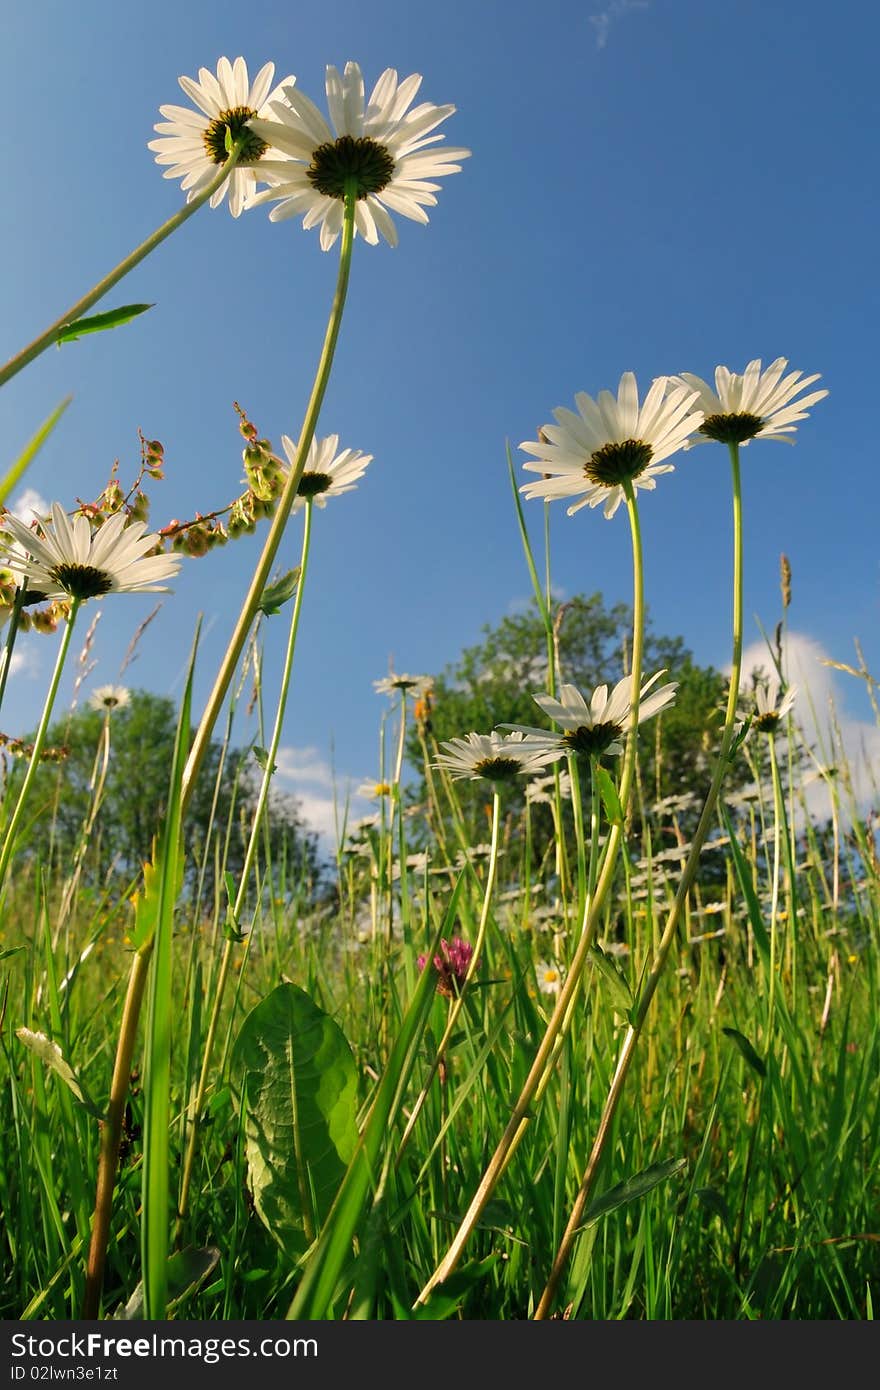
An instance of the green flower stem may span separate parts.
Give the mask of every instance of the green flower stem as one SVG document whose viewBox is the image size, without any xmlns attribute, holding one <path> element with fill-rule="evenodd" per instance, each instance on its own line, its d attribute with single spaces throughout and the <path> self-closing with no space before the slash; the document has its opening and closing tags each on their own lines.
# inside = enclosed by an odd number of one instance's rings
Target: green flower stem
<svg viewBox="0 0 880 1390">
<path fill-rule="evenodd" d="M 263 815 L 268 798 L 275 760 L 280 743 L 291 678 L 310 549 L 313 502 L 309 497 L 306 504 L 299 579 L 290 624 L 275 719 L 243 864 L 232 912 L 233 924 L 237 927 L 246 902 L 248 881 L 253 867 Z M 209 1026 L 205 1039 L 201 1069 L 195 1098 L 190 1107 L 190 1130 L 182 1172 L 175 1232 L 175 1241 L 179 1238 L 187 1210 L 201 1117 L 207 1092 L 214 1046 L 235 942 L 231 936 L 225 940 Z"/>
<path fill-rule="evenodd" d="M 496 785 L 493 789 L 493 807 L 490 856 L 481 912 L 473 950 L 464 979 L 449 1011 L 446 1025 L 427 1076 L 409 1117 L 400 1145 L 397 1157 L 399 1163 L 428 1095 L 435 1075 L 444 1057 L 445 1051 L 463 1006 L 466 994 L 480 962 L 487 929 L 490 905 L 496 876 L 499 841 L 500 817 L 500 796 Z M 426 970 L 433 968 L 430 960 L 425 965 Z"/>
<path fill-rule="evenodd" d="M 347 180 L 340 259 L 335 293 L 316 374 L 297 446 L 296 456 L 290 469 L 265 543 L 226 652 L 193 741 L 183 778 L 183 805 L 188 804 L 217 719 L 256 614 L 298 490 L 328 383 L 346 299 L 353 247 L 356 188 L 354 180 Z"/>
<path fill-rule="evenodd" d="M 778 967 L 779 897 L 781 849 L 781 840 L 785 818 L 784 801 L 778 765 L 774 735 L 771 730 L 767 737 L 774 801 L 773 854 L 771 893 L 771 907 L 769 933 L 769 975 L 767 1030 L 766 1042 L 769 1050 L 772 1035 Z"/>
<path fill-rule="evenodd" d="M 530 1070 L 501 1139 L 483 1175 L 470 1205 L 446 1254 L 418 1296 L 416 1306 L 425 1303 L 433 1290 L 449 1276 L 457 1266 L 470 1236 L 524 1134 L 532 1114 L 532 1102 L 539 1089 L 545 1086 L 562 1041 L 574 1015 L 572 1003 L 580 987 L 601 911 L 614 876 L 617 854 L 623 834 L 623 825 L 617 822 L 611 828 L 597 879 L 595 895 L 587 900 L 579 941 L 568 973 Z M 624 815 L 632 788 L 637 746 L 637 715 L 641 678 L 644 624 L 644 584 L 641 537 L 636 500 L 631 483 L 626 488 L 632 543 L 634 595 L 634 624 L 631 693 L 633 720 L 626 746 L 619 796 Z"/>
<path fill-rule="evenodd" d="M 69 615 L 65 625 L 38 729 L 35 737 L 33 750 L 14 811 L 5 833 L 3 848 L 0 854 L 0 895 L 3 889 L 8 869 L 15 850 L 15 843 L 31 788 L 39 766 L 41 754 L 45 743 L 51 717 L 81 600 L 72 599 Z"/>
<path fill-rule="evenodd" d="M 102 804 L 109 763 L 110 745 L 110 709 L 106 709 L 101 735 L 96 753 L 89 785 L 93 797 L 79 839 L 71 872 L 66 883 L 53 934 L 53 948 L 56 943 L 72 909 L 82 872 L 83 863 L 90 843 L 96 820 Z"/>
<path fill-rule="evenodd" d="M 641 1032 L 675 937 L 686 900 L 697 874 L 702 847 L 713 823 L 716 804 L 728 766 L 734 737 L 742 658 L 743 602 L 742 535 L 742 505 L 738 445 L 732 443 L 729 447 L 732 470 L 733 516 L 733 648 L 728 700 L 718 759 L 678 889 L 650 971 L 634 1009 L 620 1052 L 581 1185 L 535 1315 L 536 1320 L 547 1319 L 561 1277 L 583 1220 L 583 1215 L 592 1192 L 600 1164 Z"/>
<path fill-rule="evenodd" d="M 0 369 L 0 387 L 56 342 L 63 328 L 78 319 L 196 212 L 222 185 L 235 168 L 243 147 L 240 141 L 234 145 L 230 154 L 215 176 L 198 195 L 163 224 L 58 319 Z"/>
<path fill-rule="evenodd" d="M 354 235 L 355 187 L 351 181 L 346 189 L 340 262 L 335 292 L 320 358 L 294 460 L 232 637 L 195 736 L 182 778 L 181 815 L 186 810 L 219 714 L 261 600 L 298 489 L 329 378 L 347 291 Z M 108 1114 L 103 1131 L 83 1318 L 97 1318 L 98 1312 L 125 1098 L 151 944 L 135 954 L 117 1048 Z"/>
<path fill-rule="evenodd" d="M 576 842 L 578 885 L 578 919 L 583 921 L 588 897 L 587 860 L 584 829 L 584 818 L 581 785 L 577 755 L 571 755 L 568 760 L 568 766 L 572 789 L 572 802 Z"/>
</svg>

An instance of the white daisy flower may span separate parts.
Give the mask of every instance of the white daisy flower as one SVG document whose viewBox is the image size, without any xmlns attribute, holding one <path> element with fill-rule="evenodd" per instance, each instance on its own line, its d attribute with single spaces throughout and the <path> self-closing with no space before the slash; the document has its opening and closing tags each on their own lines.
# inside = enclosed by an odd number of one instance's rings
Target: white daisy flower
<svg viewBox="0 0 880 1390">
<path fill-rule="evenodd" d="M 620 754 L 623 750 L 621 739 L 626 730 L 632 727 L 631 677 L 623 677 L 609 695 L 607 685 L 601 685 L 594 691 L 589 704 L 574 685 L 564 684 L 560 688 L 561 701 L 541 693 L 532 698 L 561 729 L 561 734 L 544 729 L 516 724 L 504 724 L 498 727 L 517 731 L 526 738 L 527 746 L 534 749 L 557 750 L 562 753 L 589 756 Z M 661 670 L 644 684 L 640 692 L 637 723 L 641 723 L 671 705 L 678 687 L 678 682 L 668 683 L 649 695 L 652 686 L 665 672 Z"/>
<path fill-rule="evenodd" d="M 562 982 L 562 974 L 559 966 L 554 962 L 539 960 L 535 962 L 535 971 L 538 987 L 541 993 L 549 995 L 558 995 Z"/>
<path fill-rule="evenodd" d="M 292 511 L 297 512 L 303 508 L 307 499 L 311 499 L 319 507 L 325 507 L 328 497 L 337 496 L 355 489 L 356 481 L 361 478 L 373 456 L 357 450 L 346 449 L 337 454 L 339 439 L 338 433 L 320 439 L 312 438 Z M 287 436 L 282 434 L 281 440 L 291 468 L 296 458 L 297 444 Z"/>
<path fill-rule="evenodd" d="M 539 497 L 551 500 L 580 496 L 567 510 L 570 516 L 584 506 L 604 506 L 604 516 L 611 518 L 625 497 L 624 485 L 627 481 L 636 489 L 654 490 L 658 475 L 675 470 L 673 465 L 661 461 L 674 453 L 703 422 L 702 410 L 691 410 L 699 392 L 682 384 L 669 388 L 669 377 L 659 377 L 654 381 L 640 408 L 635 374 L 626 371 L 621 377 L 617 398 L 605 389 L 595 400 L 583 391 L 576 395 L 577 414 L 561 406 L 553 411 L 556 423 L 541 426 L 538 441 L 521 443 L 520 448 L 538 459 L 523 465 L 526 470 L 543 474 L 541 481 L 521 486 L 520 491 L 528 498 Z"/>
<path fill-rule="evenodd" d="M 146 534 L 146 522 L 136 521 L 127 524 L 124 512 L 115 513 L 93 532 L 86 517 L 79 513 L 72 521 L 58 502 L 52 504 L 52 525 L 40 522 L 37 533 L 11 515 L 6 516 L 5 525 L 22 548 L 10 550 L 5 557 L 6 564 L 28 579 L 29 585 L 49 601 L 72 599 L 82 601 L 114 592 L 166 592 L 168 587 L 156 582 L 177 575 L 181 562 L 179 557 L 165 554 L 151 555 L 146 554 L 162 541 L 156 533 Z"/>
<path fill-rule="evenodd" d="M 200 110 L 196 111 L 175 105 L 164 105 L 159 108 L 166 120 L 153 127 L 162 138 L 148 142 L 158 164 L 168 166 L 162 177 L 181 179 L 181 188 L 187 191 L 187 202 L 192 201 L 227 160 L 226 135 L 228 129 L 232 141 L 246 137 L 239 160 L 230 177 L 210 198 L 210 207 L 217 207 L 228 194 L 230 213 L 237 218 L 256 192 L 256 175 L 253 167 L 270 150 L 267 141 L 253 133 L 249 123 L 252 118 L 269 114 L 269 103 L 283 103 L 282 87 L 292 87 L 296 80 L 291 74 L 270 93 L 275 68 L 273 63 L 265 64 L 250 84 L 245 60 L 239 55 L 232 64 L 225 56 L 219 59 L 216 76 L 205 68 L 200 68 L 198 81 L 186 76 L 178 77 L 179 85 Z"/>
<path fill-rule="evenodd" d="M 406 694 L 410 694 L 416 699 L 422 698 L 433 687 L 433 678 L 429 675 L 413 675 L 409 673 L 398 673 L 391 672 L 388 676 L 373 682 L 375 693 L 393 695 L 400 691 Z"/>
<path fill-rule="evenodd" d="M 777 675 L 759 683 L 754 690 L 755 712 L 752 722 L 752 727 L 760 731 L 773 732 L 784 718 L 788 715 L 794 704 L 797 693 L 797 686 L 789 686 L 780 699 L 781 686 Z"/>
<path fill-rule="evenodd" d="M 531 804 L 553 804 L 555 800 L 555 787 L 556 779 L 554 773 L 533 781 L 529 784 L 526 790 L 526 801 Z M 570 774 L 563 770 L 559 775 L 559 787 L 561 799 L 570 800 L 572 795 L 572 787 Z"/>
<path fill-rule="evenodd" d="M 380 800 L 385 797 L 389 797 L 392 792 L 392 785 L 387 782 L 373 782 L 365 781 L 358 786 L 356 793 L 357 796 L 367 798 Z"/>
<path fill-rule="evenodd" d="M 91 708 L 101 713 L 123 708 L 130 703 L 130 693 L 126 687 L 111 685 L 96 688 L 90 696 L 88 702 Z"/>
<path fill-rule="evenodd" d="M 249 124 L 255 135 L 290 156 L 286 160 L 261 160 L 258 178 L 272 185 L 255 197 L 255 202 L 277 201 L 269 216 L 274 221 L 302 214 L 304 229 L 319 225 L 321 250 L 332 248 L 342 229 L 346 178 L 357 179 L 355 229 L 371 246 L 378 243 L 380 235 L 393 247 L 398 239 L 391 212 L 427 224 L 425 208 L 436 205 L 437 177 L 457 172 L 470 151 L 460 148 L 426 149 L 444 138 L 432 133 L 456 108 L 423 103 L 409 110 L 423 79 L 416 73 L 399 82 L 396 70 L 386 68 L 366 102 L 363 76 L 358 63 L 348 62 L 342 76 L 333 65 L 326 69 L 326 93 L 333 129 L 310 99 L 293 87 L 284 88 L 281 101 L 270 102 L 272 119 L 259 118 Z"/>
<path fill-rule="evenodd" d="M 798 421 L 808 418 L 808 409 L 830 393 L 823 389 L 796 400 L 799 393 L 821 378 L 819 373 L 805 378 L 801 372 L 784 373 L 789 361 L 780 357 L 762 372 L 760 359 L 751 360 L 742 375 L 731 373 L 725 365 L 715 368 L 715 391 L 700 377 L 690 373 L 670 378 L 674 384 L 698 392 L 697 406 L 706 415 L 697 435 L 683 446 L 687 449 L 712 440 L 727 443 L 746 444 L 753 438 L 775 439 L 793 444 Z"/>
<path fill-rule="evenodd" d="M 521 732 L 504 735 L 494 731 L 489 735 L 470 733 L 464 738 L 456 738 L 442 742 L 440 747 L 447 751 L 439 753 L 434 767 L 448 771 L 455 780 L 466 778 L 475 779 L 484 778 L 495 783 L 511 781 L 518 775 L 527 775 L 544 770 L 548 764 L 563 753 L 562 746 L 552 749 L 538 749 L 527 745 Z"/>
</svg>

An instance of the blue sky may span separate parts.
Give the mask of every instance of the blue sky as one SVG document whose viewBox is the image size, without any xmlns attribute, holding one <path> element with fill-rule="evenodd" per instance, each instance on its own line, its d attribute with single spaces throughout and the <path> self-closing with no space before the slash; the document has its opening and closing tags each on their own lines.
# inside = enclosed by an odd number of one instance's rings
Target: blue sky
<svg viewBox="0 0 880 1390">
<path fill-rule="evenodd" d="M 873 325 L 877 316 L 877 14 L 872 6 L 668 0 L 427 5 L 405 0 L 295 8 L 268 1 L 134 5 L 53 0 L 7 16 L 1 65 L 12 138 L 2 148 L 0 359 L 12 355 L 182 203 L 178 183 L 163 179 L 146 146 L 161 102 L 185 103 L 176 78 L 242 53 L 252 72 L 269 59 L 323 106 L 324 64 L 358 60 L 370 86 L 385 66 L 425 75 L 421 98 L 458 107 L 444 132 L 474 154 L 444 185 L 428 227 L 402 222 L 398 249 L 356 244 L 349 302 L 319 432 L 375 456 L 359 488 L 317 514 L 282 769 L 311 768 L 312 778 L 287 777 L 316 818 L 326 817 L 331 762 L 342 785 L 376 775 L 379 721 L 388 704 L 371 686 L 389 668 L 436 672 L 529 593 L 504 457 L 580 389 L 593 394 L 633 369 L 644 391 L 654 375 L 784 357 L 830 389 L 790 448 L 767 442 L 744 450 L 747 639 L 779 618 L 779 554 L 789 555 L 794 575 L 789 624 L 812 654 L 852 662 L 858 637 L 871 670 L 880 671 Z M 157 307 L 132 326 L 46 354 L 0 392 L 4 453 L 9 461 L 63 395 L 75 400 L 26 481 L 44 497 L 72 505 L 99 492 L 116 457 L 123 481 L 137 469 L 137 427 L 166 445 L 167 480 L 152 489 L 154 524 L 222 505 L 242 489 L 235 399 L 273 442 L 298 432 L 331 296 L 337 261 L 294 221 L 271 224 L 263 208 L 233 220 L 224 208 L 203 210 L 113 292 L 105 304 L 148 301 Z M 642 503 L 648 601 L 656 630 L 683 636 L 699 661 L 724 665 L 729 653 L 729 506 L 726 455 L 719 445 L 684 454 Z M 205 615 L 196 686 L 197 707 L 211 684 L 261 543 L 256 537 L 187 563 L 141 643 L 125 680 L 177 697 L 198 613 Z M 553 508 L 553 580 L 564 594 L 602 589 L 610 602 L 631 596 L 627 521 Z M 1 719 L 10 734 L 33 727 L 54 654 L 52 638 L 27 640 Z M 113 680 L 150 597 L 104 602 L 92 652 L 98 663 L 86 686 Z M 824 674 L 823 699 L 833 694 L 856 737 L 871 715 L 858 683 Z M 265 626 L 267 689 L 279 672 L 287 622 L 278 616 Z M 296 564 L 301 533 L 294 522 L 281 561 Z M 526 506 L 537 542 L 542 506 Z"/>
</svg>

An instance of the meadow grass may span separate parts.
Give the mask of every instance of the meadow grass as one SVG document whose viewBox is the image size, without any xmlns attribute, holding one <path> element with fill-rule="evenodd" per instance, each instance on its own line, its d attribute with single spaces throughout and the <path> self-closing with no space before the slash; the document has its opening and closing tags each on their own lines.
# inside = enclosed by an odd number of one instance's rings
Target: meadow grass
<svg viewBox="0 0 880 1390">
<path fill-rule="evenodd" d="M 350 490 L 372 457 L 315 437 L 346 305 L 354 240 L 397 239 L 389 208 L 421 222 L 436 201 L 425 178 L 457 172 L 470 151 L 434 145 L 452 107 L 409 107 L 421 79 L 385 71 L 364 111 L 361 69 L 327 70 L 335 131 L 291 100 L 259 116 L 272 64 L 250 84 L 243 61 L 181 82 L 203 114 L 173 116 L 157 156 L 195 197 L 0 372 L 0 386 L 52 345 L 127 322 L 149 306 L 130 305 L 84 321 L 80 316 L 208 199 L 253 207 L 249 192 L 318 226 L 324 250 L 340 241 L 336 284 L 300 431 L 284 462 L 239 409 L 247 491 L 227 506 L 147 534 L 144 480 L 162 478 L 162 445 L 142 438 L 142 470 L 126 495 L 114 473 L 98 500 L 29 525 L 3 516 L 1 700 L 19 629 L 64 630 L 33 745 L 4 736 L 0 863 L 0 1202 L 3 1212 L 0 1308 L 7 1319 L 122 1317 L 224 1319 L 872 1319 L 878 1267 L 878 860 L 873 817 L 833 720 L 823 749 L 811 747 L 783 667 L 785 615 L 768 650 L 770 678 L 743 704 L 743 551 L 739 445 L 792 434 L 826 392 L 779 360 L 735 375 L 656 377 L 641 403 L 632 372 L 594 400 L 583 392 L 524 448 L 539 479 L 518 487 L 508 455 L 517 522 L 544 635 L 536 702 L 555 728 L 511 726 L 434 741 L 421 677 L 392 676 L 378 685 L 396 700 L 381 723 L 376 818 L 350 832 L 344 815 L 330 870 L 316 883 L 312 856 L 272 848 L 272 793 L 307 579 L 313 505 Z M 89 797 L 68 856 L 56 849 L 65 752 L 47 740 L 79 609 L 99 595 L 152 591 L 180 568 L 174 550 L 197 557 L 268 520 L 267 534 L 199 720 L 190 720 L 197 633 L 154 841 L 141 866 L 100 863 L 100 809 L 114 746 L 109 708 L 95 750 Z M 727 698 L 685 789 L 662 796 L 663 718 L 677 690 L 643 667 L 647 628 L 638 491 L 652 490 L 676 450 L 709 440 L 728 445 L 733 485 L 732 649 Z M 533 554 L 519 493 L 551 502 L 627 514 L 634 592 L 619 681 L 584 694 L 566 680 L 547 544 L 542 575 Z M 220 789 L 246 684 L 259 728 L 225 813 Z M 263 686 L 264 620 L 293 601 L 278 691 Z M 185 835 L 225 711 L 209 826 L 195 852 Z M 273 567 L 292 515 L 305 509 L 301 566 L 276 578 Z M 2 503 L 64 411 L 63 402 L 0 481 Z M 826 786 L 831 818 L 813 819 L 810 762 Z M 544 773 L 546 807 L 522 794 L 527 778 Z M 639 751 L 651 744 L 657 781 L 653 796 Z M 274 138 L 293 159 L 259 163 Z M 58 762 L 53 792 L 45 797 L 44 761 Z M 84 680 L 94 621 L 79 660 Z M 876 681 L 859 667 L 875 707 Z"/>
<path fill-rule="evenodd" d="M 877 1159 L 880 1140 L 876 862 L 870 858 L 871 829 L 857 819 L 841 833 L 836 881 L 829 837 L 801 815 L 796 833 L 781 827 L 790 851 L 774 860 L 773 790 L 765 778 L 761 796 L 725 808 L 710 839 L 711 885 L 693 888 L 603 1156 L 598 1186 L 558 1291 L 555 1314 L 581 1318 L 860 1318 L 871 1316 L 877 1266 Z M 327 1301 L 330 1316 L 410 1318 L 417 1293 L 439 1262 L 507 1119 L 546 1025 L 552 998 L 541 989 L 547 960 L 564 976 L 575 938 L 578 902 L 566 902 L 525 863 L 525 811 L 503 820 L 496 889 L 486 916 L 486 946 L 471 988 L 457 1001 L 432 990 L 406 1066 L 394 1053 L 425 954 L 440 930 L 474 941 L 486 901 L 487 861 L 438 844 L 422 807 L 398 821 L 392 804 L 385 824 L 340 847 L 340 874 L 330 897 L 319 905 L 293 866 L 277 866 L 256 850 L 242 942 L 225 938 L 226 901 L 178 906 L 168 975 L 169 1071 L 166 1091 L 169 1204 L 161 1218 L 169 1232 L 224 955 L 230 978 L 216 1013 L 214 1059 L 200 1117 L 187 1210 L 175 1224 L 176 1247 L 216 1250 L 214 1269 L 173 1307 L 177 1317 L 285 1317 L 304 1269 L 277 1243 L 254 1209 L 242 1130 L 230 1087 L 230 1054 L 243 1019 L 284 980 L 294 981 L 341 1027 L 358 1071 L 357 1118 L 362 1131 L 391 1065 L 409 1081 L 387 1108 L 365 1189 Z M 81 893 L 60 934 L 51 925 L 65 885 L 32 862 L 16 875 L 8 894 L 2 1047 L 4 1317 L 79 1317 L 99 1140 L 96 1118 L 15 1034 L 20 1026 L 52 1036 L 98 1110 L 106 1095 L 128 970 L 133 914 L 130 901 Z M 540 1299 L 609 1087 L 629 1003 L 656 951 L 663 916 L 677 885 L 677 862 L 650 849 L 675 837 L 679 811 L 662 809 L 645 813 L 638 844 L 630 842 L 601 916 L 595 956 L 539 1106 L 474 1232 L 465 1262 L 419 1314 L 494 1319 L 529 1318 Z M 136 1049 L 101 1305 L 108 1313 L 126 1303 L 140 1280 L 146 1095 Z M 447 824 L 476 839 L 451 780 L 433 783 Z M 418 844 L 428 858 L 399 875 L 407 844 Z M 410 1132 L 407 1125 L 422 1083 L 436 1071 Z M 437 1050 L 453 1006 L 458 1018 L 437 1067 Z M 229 827 L 215 827 L 221 869 Z M 768 934 L 775 903 L 772 982 Z"/>
</svg>

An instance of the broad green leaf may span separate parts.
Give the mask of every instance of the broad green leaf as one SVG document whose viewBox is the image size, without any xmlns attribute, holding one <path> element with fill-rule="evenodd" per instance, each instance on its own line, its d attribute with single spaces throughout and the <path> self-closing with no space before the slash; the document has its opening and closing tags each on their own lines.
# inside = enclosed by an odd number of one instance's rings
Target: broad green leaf
<svg viewBox="0 0 880 1390">
<path fill-rule="evenodd" d="M 243 1124 L 250 1181 L 255 1207 L 263 1223 L 289 1256 L 296 1258 L 308 1247 L 327 1214 L 357 1146 L 357 1072 L 351 1049 L 339 1026 L 297 985 L 285 983 L 277 986 L 244 1020 L 233 1047 L 231 1084 L 236 1105 L 243 1114 Z"/>
<path fill-rule="evenodd" d="M 585 1213 L 583 1225 L 588 1226 L 610 1212 L 627 1203 L 638 1199 L 658 1185 L 679 1173 L 687 1165 L 687 1159 L 679 1158 L 654 1163 L 636 1175 L 616 1185 L 590 1203 Z"/>
<path fill-rule="evenodd" d="M 59 404 L 37 431 L 11 466 L 0 483 L 0 505 L 4 504 L 8 496 L 21 479 L 45 441 L 53 430 L 72 400 L 73 396 L 68 396 Z"/>
<path fill-rule="evenodd" d="M 431 970 L 423 970 L 393 1044 L 385 1070 L 370 1107 L 359 1142 L 325 1225 L 311 1254 L 302 1280 L 287 1313 L 287 1319 L 312 1321 L 326 1318 L 333 1304 L 338 1280 L 350 1253 L 353 1240 L 370 1190 L 375 1188 L 376 1178 L 416 1062 L 433 1001 L 435 985 Z M 429 959 L 438 950 L 441 938 L 450 933 L 459 911 L 459 901 L 467 873 L 463 870 L 456 883 L 446 911 L 427 952 Z"/>
<path fill-rule="evenodd" d="M 185 687 L 178 720 L 169 779 L 168 797 L 155 862 L 156 907 L 145 1037 L 144 1120 L 142 1183 L 141 1251 L 146 1315 L 151 1321 L 167 1317 L 170 1177 L 169 1129 L 171 1118 L 171 1058 L 175 1019 L 173 997 L 173 935 L 175 910 L 184 870 L 182 784 L 189 746 L 193 679 L 201 622 L 196 626 Z"/>
<path fill-rule="evenodd" d="M 224 927 L 224 938 L 241 944 L 246 938 L 240 929 L 240 924 L 234 912 L 234 906 L 236 895 L 235 883 L 232 874 L 225 870 L 224 879 L 227 897 L 227 909 Z"/>
<path fill-rule="evenodd" d="M 290 570 L 278 580 L 265 586 L 258 607 L 267 617 L 278 613 L 283 605 L 295 594 L 300 580 L 300 566 Z"/>
<path fill-rule="evenodd" d="M 763 1061 L 757 1053 L 750 1041 L 739 1031 L 730 1027 L 723 1027 L 722 1031 L 726 1036 L 730 1037 L 746 1061 L 755 1072 L 762 1077 L 766 1077 L 766 1067 Z"/>
<path fill-rule="evenodd" d="M 220 1250 L 215 1247 L 200 1249 L 187 1247 L 169 1257 L 166 1268 L 168 1303 L 169 1312 L 187 1295 L 199 1287 L 216 1266 L 220 1258 Z M 140 1281 L 127 1303 L 119 1308 L 112 1316 L 114 1320 L 140 1320 L 145 1318 L 143 1282 Z"/>
<path fill-rule="evenodd" d="M 269 762 L 269 755 L 268 750 L 261 746 L 255 745 L 252 750 L 255 759 L 259 766 L 265 771 Z M 277 765 L 273 763 L 270 770 L 273 774 L 277 769 Z"/>
<path fill-rule="evenodd" d="M 628 1014 L 634 1003 L 632 991 L 628 982 L 614 962 L 597 944 L 590 949 L 590 959 L 609 987 L 614 1005 L 618 1012 Z"/>
<path fill-rule="evenodd" d="M 612 778 L 606 770 L 596 763 L 593 769 L 593 774 L 596 779 L 599 792 L 605 811 L 608 820 L 611 825 L 623 825 L 623 813 L 617 789 Z"/>
<path fill-rule="evenodd" d="M 70 1064 L 65 1060 L 58 1044 L 53 1041 L 43 1032 L 37 1032 L 23 1026 L 16 1029 L 16 1034 L 20 1041 L 63 1081 L 78 1101 L 96 1118 L 103 1119 L 101 1112 L 84 1090 L 83 1086 Z"/>
<path fill-rule="evenodd" d="M 58 333 L 55 341 L 59 344 L 74 341 L 82 336 L 112 329 L 130 321 L 153 307 L 153 304 L 133 304 L 119 307 L 90 317 L 78 319 L 64 326 Z"/>
<path fill-rule="evenodd" d="M 429 1296 L 425 1303 L 410 1311 L 410 1318 L 414 1320 L 446 1320 L 453 1316 L 472 1287 L 483 1282 L 502 1256 L 499 1251 L 482 1260 L 469 1262 L 460 1266 Z"/>
</svg>

